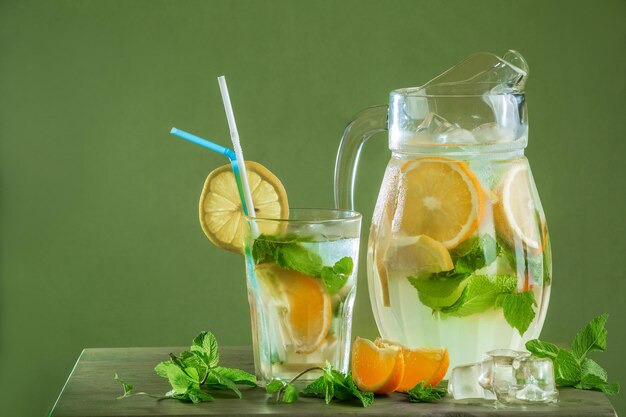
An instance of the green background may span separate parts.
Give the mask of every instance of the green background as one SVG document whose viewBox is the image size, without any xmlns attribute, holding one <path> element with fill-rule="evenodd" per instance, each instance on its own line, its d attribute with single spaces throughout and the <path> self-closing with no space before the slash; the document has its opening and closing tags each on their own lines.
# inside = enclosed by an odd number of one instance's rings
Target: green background
<svg viewBox="0 0 626 417">
<path fill-rule="evenodd" d="M 489 51 L 501 54 L 511 47 L 522 52 L 532 68 L 527 90 L 531 129 L 528 154 L 546 212 L 553 240 L 554 278 L 551 304 L 542 336 L 548 340 L 569 341 L 580 327 L 599 312 L 609 312 L 609 349 L 595 358 L 608 368 L 610 377 L 626 383 L 625 284 L 625 145 L 626 3 L 622 1 L 338 1 L 0 1 L 0 404 L 16 416 L 42 416 L 49 410 L 83 347 L 186 345 L 200 329 L 212 330 L 223 345 L 251 343 L 243 259 L 209 244 L 197 223 L 197 202 L 205 176 L 225 159 L 167 134 L 172 125 L 228 145 L 229 136 L 215 76 L 226 73 L 247 159 L 261 161 L 283 180 L 292 206 L 331 206 L 334 159 L 343 127 L 359 109 L 386 102 L 391 89 L 419 85 L 473 52 Z M 366 145 L 357 186 L 356 208 L 364 213 L 364 238 L 388 155 L 383 135 Z M 367 293 L 364 266 L 361 262 L 354 335 L 376 336 Z M 624 394 L 611 398 L 621 413 L 626 413 Z"/>
</svg>

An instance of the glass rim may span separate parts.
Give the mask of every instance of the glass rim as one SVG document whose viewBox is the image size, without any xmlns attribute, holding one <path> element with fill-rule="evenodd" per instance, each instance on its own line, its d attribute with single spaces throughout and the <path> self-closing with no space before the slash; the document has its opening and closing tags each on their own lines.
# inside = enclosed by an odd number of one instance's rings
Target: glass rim
<svg viewBox="0 0 626 417">
<path fill-rule="evenodd" d="M 512 88 L 509 90 L 498 92 L 474 93 L 457 93 L 439 94 L 427 93 L 419 87 L 412 87 L 410 88 L 403 88 L 392 90 L 390 94 L 392 98 L 397 96 L 412 97 L 435 98 L 481 98 L 486 97 L 509 96 L 514 96 L 525 95 L 524 89 L 518 89 Z M 476 83 L 476 84 L 491 85 L 496 86 L 500 85 L 499 83 L 491 82 Z M 438 86 L 434 85 L 433 87 Z"/>
<path fill-rule="evenodd" d="M 330 223 L 338 223 L 361 220 L 363 215 L 357 211 L 346 209 L 323 208 L 307 207 L 296 207 L 294 208 L 290 208 L 288 218 L 271 218 L 261 217 L 243 216 L 248 221 L 279 222 L 319 224 Z M 291 218 L 291 216 L 294 212 L 307 213 L 326 213 L 327 215 L 334 214 L 339 216 L 337 217 L 323 216 L 308 218 Z"/>
</svg>

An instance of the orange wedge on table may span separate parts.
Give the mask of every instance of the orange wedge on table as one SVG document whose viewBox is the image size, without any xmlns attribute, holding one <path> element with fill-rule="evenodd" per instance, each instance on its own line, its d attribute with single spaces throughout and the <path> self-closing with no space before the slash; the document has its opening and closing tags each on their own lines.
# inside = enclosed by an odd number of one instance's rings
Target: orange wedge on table
<svg viewBox="0 0 626 417">
<path fill-rule="evenodd" d="M 296 353 L 306 354 L 314 352 L 322 345 L 328 334 L 332 317 L 331 300 L 321 280 L 301 274 L 295 271 L 283 269 L 272 263 L 265 263 L 255 266 L 255 272 L 267 292 L 268 297 L 276 300 L 280 299 L 286 305 L 285 320 L 290 335 L 289 339 L 294 343 Z"/>
<path fill-rule="evenodd" d="M 354 342 L 352 348 L 351 370 L 353 379 L 356 385 L 360 390 L 368 392 L 373 392 L 377 394 L 387 394 L 396 390 L 402 381 L 404 370 L 404 360 L 399 348 L 395 346 L 378 346 L 369 340 L 357 337 Z"/>
<path fill-rule="evenodd" d="M 230 165 L 225 165 L 216 169 L 209 174 L 204 184 L 199 203 L 199 215 L 202 228 L 209 240 L 217 246 L 238 253 L 242 253 L 244 245 L 244 236 L 247 229 L 246 220 L 244 215 L 236 181 Z M 280 180 L 271 172 L 261 164 L 251 161 L 246 161 L 246 170 L 255 210 L 256 216 L 262 218 L 288 218 L 289 210 L 286 192 Z M 272 234 L 278 230 L 264 230 L 261 232 Z M 270 227 L 269 223 L 264 227 Z"/>
<path fill-rule="evenodd" d="M 401 168 L 401 174 L 399 182 L 400 192 L 393 222 L 395 227 L 404 235 L 409 236 L 426 235 L 442 244 L 447 249 L 454 248 L 475 232 L 484 212 L 484 194 L 478 179 L 465 162 L 436 157 L 410 159 Z"/>
<path fill-rule="evenodd" d="M 375 342 L 376 346 L 383 347 L 397 347 L 400 351 L 403 358 L 404 366 L 404 371 L 402 380 L 396 389 L 398 391 L 404 392 L 416 386 L 418 383 L 423 382 L 427 385 L 434 386 L 438 385 L 443 379 L 449 367 L 449 354 L 447 348 L 430 348 L 426 347 L 410 348 L 401 344 L 384 340 L 379 338 Z"/>
</svg>

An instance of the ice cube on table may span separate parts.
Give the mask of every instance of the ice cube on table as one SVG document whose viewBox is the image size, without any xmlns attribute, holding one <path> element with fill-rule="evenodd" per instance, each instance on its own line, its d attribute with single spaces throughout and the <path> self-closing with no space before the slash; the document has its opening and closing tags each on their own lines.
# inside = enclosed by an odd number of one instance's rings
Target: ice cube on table
<svg viewBox="0 0 626 417">
<path fill-rule="evenodd" d="M 541 403 L 556 402 L 558 399 L 558 392 L 556 388 L 555 378 L 552 360 L 545 358 L 540 358 L 533 356 L 525 356 L 515 360 L 513 366 L 515 381 L 515 385 L 514 394 L 515 400 L 523 402 L 543 402 Z"/>
<path fill-rule="evenodd" d="M 463 365 L 454 368 L 451 373 L 448 383 L 448 390 L 453 396 L 454 400 L 484 398 L 494 399 L 493 395 L 482 388 L 478 383 L 481 373 L 481 363 L 477 363 L 473 364 Z"/>
<path fill-rule="evenodd" d="M 486 352 L 487 359 L 478 363 L 459 366 L 453 369 L 448 384 L 448 390 L 453 396 L 455 400 L 475 398 L 495 399 L 500 403 L 529 403 L 538 402 L 543 403 L 556 402 L 558 398 L 552 361 L 545 358 L 538 358 L 527 353 L 505 349 Z"/>
</svg>

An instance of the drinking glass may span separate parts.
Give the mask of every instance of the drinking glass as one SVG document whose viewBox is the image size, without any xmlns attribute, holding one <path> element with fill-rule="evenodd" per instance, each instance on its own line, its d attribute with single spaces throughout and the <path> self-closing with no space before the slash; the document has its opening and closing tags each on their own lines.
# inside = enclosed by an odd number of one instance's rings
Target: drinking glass
<svg viewBox="0 0 626 417">
<path fill-rule="evenodd" d="M 248 295 L 251 315 L 255 370 L 257 378 L 262 384 L 275 379 L 289 380 L 310 368 L 323 368 L 327 362 L 341 372 L 348 372 L 352 313 L 356 290 L 361 215 L 355 211 L 327 209 L 292 209 L 288 219 L 247 218 L 249 229 L 245 239 L 245 253 Z M 305 373 L 299 381 L 305 382 L 319 378 L 320 370 Z"/>
</svg>

